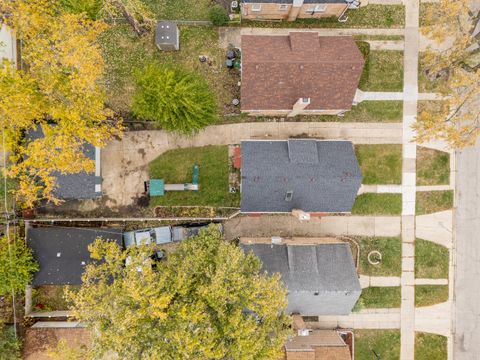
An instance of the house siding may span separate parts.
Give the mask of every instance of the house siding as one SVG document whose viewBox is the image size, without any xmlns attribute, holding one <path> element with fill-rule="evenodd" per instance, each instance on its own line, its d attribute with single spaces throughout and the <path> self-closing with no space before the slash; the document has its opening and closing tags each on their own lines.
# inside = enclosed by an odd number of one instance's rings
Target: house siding
<svg viewBox="0 0 480 360">
<path fill-rule="evenodd" d="M 253 11 L 252 7 L 258 4 L 250 3 L 241 3 L 242 13 L 242 18 L 249 20 L 288 20 L 293 21 L 297 19 L 306 19 L 330 17 L 339 17 L 344 12 L 348 5 L 344 4 L 321 3 L 315 4 L 304 4 L 300 7 L 295 7 L 290 4 L 270 3 L 261 3 L 261 11 Z M 315 12 L 314 14 L 307 12 L 311 7 L 316 5 L 326 5 L 327 7 L 325 12 Z M 280 5 L 286 5 L 287 10 L 281 10 Z"/>
</svg>

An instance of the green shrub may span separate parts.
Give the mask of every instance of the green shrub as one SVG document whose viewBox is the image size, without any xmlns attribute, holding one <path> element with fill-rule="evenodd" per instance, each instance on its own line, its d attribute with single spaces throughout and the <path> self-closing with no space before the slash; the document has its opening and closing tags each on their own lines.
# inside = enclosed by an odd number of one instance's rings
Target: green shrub
<svg viewBox="0 0 480 360">
<path fill-rule="evenodd" d="M 97 17 L 102 5 L 102 0 L 60 0 L 60 4 L 64 11 L 76 14 L 85 13 L 90 19 L 95 20 Z"/>
<path fill-rule="evenodd" d="M 21 359 L 20 349 L 21 345 L 20 340 L 16 339 L 14 333 L 14 328 L 11 326 L 6 326 L 0 320 L 0 360 L 7 360 Z"/>
<path fill-rule="evenodd" d="M 227 12 L 224 7 L 220 5 L 216 5 L 212 7 L 211 7 L 209 11 L 209 18 L 212 23 L 216 26 L 222 26 L 228 23 L 229 19 L 228 13 Z"/>
<path fill-rule="evenodd" d="M 152 64 L 135 74 L 136 82 L 136 91 L 133 97 L 132 109 L 135 116 L 143 119 L 157 122 L 163 128 L 170 131 L 176 131 L 186 134 L 190 134 L 216 121 L 217 117 L 217 107 L 215 98 L 205 79 L 199 75 L 187 72 L 182 69 Z"/>
</svg>

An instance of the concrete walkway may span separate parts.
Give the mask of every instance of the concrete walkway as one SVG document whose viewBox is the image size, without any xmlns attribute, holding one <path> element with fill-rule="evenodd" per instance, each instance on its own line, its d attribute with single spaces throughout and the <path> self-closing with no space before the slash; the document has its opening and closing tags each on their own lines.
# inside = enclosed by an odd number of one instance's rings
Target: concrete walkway
<svg viewBox="0 0 480 360">
<path fill-rule="evenodd" d="M 421 239 L 427 240 L 438 244 L 452 250 L 452 221 L 453 217 L 452 210 L 448 210 L 431 214 L 416 216 L 416 236 Z"/>
<path fill-rule="evenodd" d="M 363 101 L 403 101 L 405 93 L 403 92 L 367 92 L 357 89 L 354 99 L 354 103 L 359 103 Z M 441 94 L 433 93 L 418 93 L 418 100 L 429 100 L 434 101 L 443 99 L 443 96 Z"/>
<path fill-rule="evenodd" d="M 225 238 L 230 239 L 234 239 L 238 237 L 260 237 L 283 236 L 302 236 L 307 237 L 352 235 L 350 236 L 375 236 L 394 237 L 400 235 L 400 217 L 396 216 L 372 217 L 374 216 L 336 216 L 314 217 L 308 222 L 301 222 L 296 218 L 289 214 L 285 215 L 268 215 L 256 216 L 240 215 L 229 220 L 224 223 Z"/>
<path fill-rule="evenodd" d="M 319 321 L 315 323 L 308 323 L 308 325 L 313 325 L 314 328 L 327 329 L 331 329 L 339 327 L 342 328 L 365 329 L 396 329 L 400 328 L 400 309 L 364 309 L 359 312 L 344 316 L 319 316 Z"/>
<path fill-rule="evenodd" d="M 416 145 L 414 141 L 414 133 L 412 126 L 416 119 L 417 113 L 418 89 L 418 63 L 419 41 L 419 0 L 405 0 L 405 16 L 404 81 L 403 126 L 403 148 L 402 181 L 403 190 L 402 203 L 402 245 L 401 308 L 401 360 L 414 360 L 415 332 L 415 295 L 414 259 L 415 251 L 414 245 L 415 237 L 415 212 L 416 190 Z"/>
<path fill-rule="evenodd" d="M 401 277 L 379 277 L 364 275 L 360 275 L 359 280 L 362 288 L 375 287 L 390 287 L 401 286 Z M 419 278 L 414 280 L 415 285 L 448 285 L 449 279 L 431 279 Z"/>
<path fill-rule="evenodd" d="M 403 51 L 404 49 L 404 41 L 402 40 L 367 40 L 367 41 L 370 45 L 370 50 L 384 50 L 399 51 Z"/>
<path fill-rule="evenodd" d="M 104 194 L 108 207 L 126 206 L 131 205 L 142 192 L 144 187 L 143 183 L 148 177 L 148 163 L 166 151 L 171 149 L 212 145 L 226 145 L 239 143 L 243 140 L 252 139 L 286 139 L 290 137 L 308 136 L 323 139 L 338 139 L 349 140 L 357 144 L 399 144 L 402 140 L 402 125 L 398 123 L 347 123 L 337 122 L 333 123 L 309 122 L 257 122 L 253 123 L 240 123 L 210 126 L 191 137 L 182 136 L 159 130 L 126 132 L 123 139 L 111 141 L 102 151 L 102 173 Z"/>
<path fill-rule="evenodd" d="M 415 331 L 427 332 L 445 336 L 451 339 L 451 302 L 449 301 L 442 303 L 431 306 L 416 308 L 415 311 Z"/>
<path fill-rule="evenodd" d="M 367 193 L 402 193 L 403 188 L 402 185 L 366 185 L 362 184 L 359 190 L 358 194 Z M 449 185 L 430 185 L 426 186 L 417 186 L 416 189 L 417 192 L 442 191 L 453 190 L 455 186 Z"/>
</svg>

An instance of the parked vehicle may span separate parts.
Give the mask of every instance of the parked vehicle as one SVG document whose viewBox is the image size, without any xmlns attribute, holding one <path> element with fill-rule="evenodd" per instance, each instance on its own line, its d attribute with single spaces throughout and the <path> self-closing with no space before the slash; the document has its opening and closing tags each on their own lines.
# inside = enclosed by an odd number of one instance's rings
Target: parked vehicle
<svg viewBox="0 0 480 360">
<path fill-rule="evenodd" d="M 201 229 L 206 228 L 209 224 L 204 225 L 190 226 L 165 226 L 131 231 L 123 233 L 123 238 L 125 247 L 154 244 L 161 245 L 184 240 L 190 237 L 197 236 Z M 223 227 L 221 224 L 217 224 L 221 232 L 223 232 Z"/>
</svg>

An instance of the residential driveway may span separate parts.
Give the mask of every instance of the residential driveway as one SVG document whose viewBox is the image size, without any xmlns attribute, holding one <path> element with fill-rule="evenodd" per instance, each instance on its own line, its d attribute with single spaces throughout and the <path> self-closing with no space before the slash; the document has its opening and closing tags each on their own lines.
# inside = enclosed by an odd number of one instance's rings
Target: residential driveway
<svg viewBox="0 0 480 360">
<path fill-rule="evenodd" d="M 212 145 L 222 145 L 235 144 L 247 139 L 285 139 L 291 137 L 304 137 L 308 136 L 320 139 L 342 139 L 349 140 L 355 143 L 377 144 L 401 143 L 402 137 L 402 129 L 401 124 L 391 123 L 330 123 L 306 122 L 259 122 L 257 123 L 242 123 L 211 126 L 191 137 L 185 137 L 159 130 L 153 131 L 136 131 L 126 132 L 123 139 L 110 142 L 102 151 L 102 167 L 103 189 L 107 206 L 113 208 L 132 205 L 144 189 L 143 182 L 148 179 L 148 164 L 164 152 L 171 149 Z"/>
<path fill-rule="evenodd" d="M 480 352 L 478 346 L 480 342 L 480 220 L 480 139 L 475 148 L 470 148 L 458 153 L 457 158 L 456 200 L 457 206 L 455 218 L 456 222 L 455 287 L 454 306 L 453 310 L 454 316 L 454 360 L 479 360 Z"/>
</svg>

